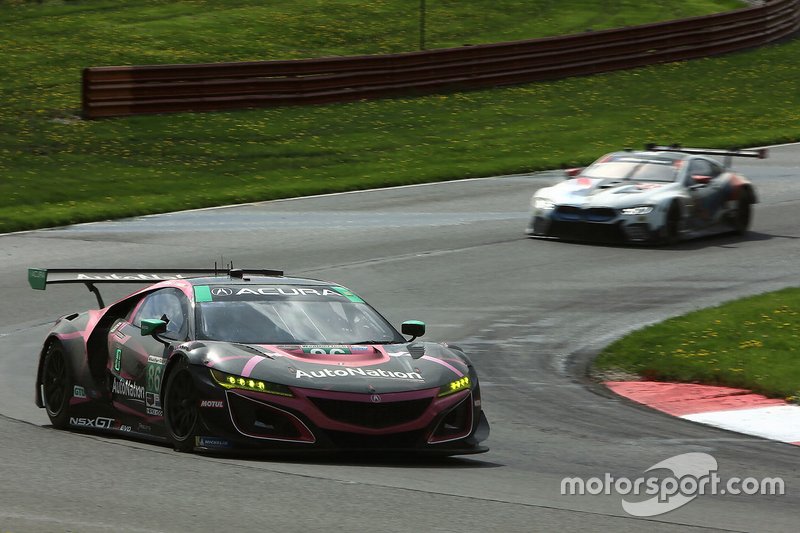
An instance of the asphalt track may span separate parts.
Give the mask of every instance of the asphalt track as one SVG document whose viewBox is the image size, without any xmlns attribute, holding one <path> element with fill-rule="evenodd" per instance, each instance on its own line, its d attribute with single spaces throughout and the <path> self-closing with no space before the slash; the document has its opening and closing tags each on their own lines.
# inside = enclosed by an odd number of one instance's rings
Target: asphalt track
<svg viewBox="0 0 800 533">
<path fill-rule="evenodd" d="M 54 531 L 299 531 L 336 529 L 344 531 L 703 531 L 796 531 L 800 498 L 800 448 L 697 425 L 624 401 L 585 379 L 586 364 L 593 353 L 614 338 L 668 316 L 742 296 L 799 284 L 800 266 L 800 151 L 797 145 L 774 148 L 767 161 L 744 161 L 737 166 L 755 181 L 762 202 L 755 207 L 753 231 L 743 238 L 723 235 L 661 248 L 599 246 L 527 239 L 523 233 L 532 190 L 560 179 L 558 173 L 484 179 L 265 203 L 93 224 L 0 236 L 0 430 L 0 528 L 1 532 Z M 52 287 L 43 293 L 27 288 L 26 267 L 206 267 L 221 259 L 241 266 L 283 268 L 289 273 L 340 281 L 381 309 L 394 324 L 413 317 L 429 323 L 428 340 L 454 341 L 469 351 L 482 376 L 484 407 L 492 424 L 489 453 L 435 462 L 354 457 L 249 459 L 179 454 L 166 447 L 102 436 L 54 431 L 33 403 L 33 384 L 38 345 L 51 322 L 60 315 L 94 305 L 94 298 L 82 287 Z M 718 460 L 720 477 L 782 477 L 786 486 L 785 496 L 704 495 L 668 514 L 639 519 L 623 512 L 620 495 L 561 496 L 563 477 L 638 477 L 657 462 L 687 452 L 707 452 Z"/>
</svg>

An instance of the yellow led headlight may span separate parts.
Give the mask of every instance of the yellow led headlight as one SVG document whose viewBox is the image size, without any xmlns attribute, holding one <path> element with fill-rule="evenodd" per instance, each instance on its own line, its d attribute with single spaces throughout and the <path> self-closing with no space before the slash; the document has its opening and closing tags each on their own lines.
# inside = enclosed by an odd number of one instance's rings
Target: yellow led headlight
<svg viewBox="0 0 800 533">
<path fill-rule="evenodd" d="M 441 387 L 437 397 L 442 397 L 448 395 L 464 390 L 469 389 L 471 382 L 469 376 L 465 376 L 461 378 L 452 382 L 447 385 Z"/>
<path fill-rule="evenodd" d="M 211 375 L 216 382 L 221 386 L 227 389 L 239 389 L 293 397 L 291 390 L 287 386 L 244 377 L 226 373 L 217 370 L 211 369 Z"/>
</svg>

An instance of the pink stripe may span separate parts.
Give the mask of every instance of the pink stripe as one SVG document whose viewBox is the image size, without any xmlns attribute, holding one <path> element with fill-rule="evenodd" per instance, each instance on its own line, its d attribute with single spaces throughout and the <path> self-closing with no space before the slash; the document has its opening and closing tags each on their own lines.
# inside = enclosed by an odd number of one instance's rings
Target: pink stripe
<svg viewBox="0 0 800 533">
<path fill-rule="evenodd" d="M 241 375 L 244 377 L 249 377 L 252 371 L 256 365 L 265 359 L 264 357 L 260 356 L 253 356 L 246 364 L 243 370 Z"/>
<path fill-rule="evenodd" d="M 446 362 L 442 360 L 438 359 L 425 355 L 420 358 L 437 363 L 447 368 L 456 374 L 459 378 L 464 376 L 464 374 L 453 366 Z"/>
</svg>

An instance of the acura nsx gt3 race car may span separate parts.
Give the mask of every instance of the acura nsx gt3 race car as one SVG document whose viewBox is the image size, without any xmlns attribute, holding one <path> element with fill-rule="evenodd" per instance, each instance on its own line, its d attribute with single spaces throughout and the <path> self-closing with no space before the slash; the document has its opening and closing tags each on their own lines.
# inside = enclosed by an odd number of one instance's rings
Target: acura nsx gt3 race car
<svg viewBox="0 0 800 533">
<path fill-rule="evenodd" d="M 478 377 L 468 357 L 456 346 L 414 340 L 425 333 L 424 322 L 404 321 L 401 334 L 360 297 L 340 285 L 312 279 L 285 277 L 281 271 L 228 269 L 223 272 L 205 271 L 28 269 L 31 288 L 44 289 L 50 284 L 83 283 L 97 296 L 100 309 L 60 317 L 43 342 L 36 381 L 36 404 L 45 408 L 54 428 L 104 431 L 171 443 L 178 451 L 360 450 L 407 451 L 449 455 L 479 453 L 489 449 L 479 444 L 489 436 L 489 425 L 482 411 Z M 152 283 L 111 305 L 104 306 L 96 283 Z"/>
<path fill-rule="evenodd" d="M 604 155 L 587 168 L 567 170 L 567 181 L 535 191 L 531 203 L 532 212 L 526 232 L 529 236 L 562 238 L 570 240 L 591 240 L 607 242 L 658 243 L 670 244 L 687 237 L 722 231 L 733 231 L 742 235 L 751 223 L 751 206 L 758 201 L 752 183 L 744 177 L 730 169 L 730 161 L 733 156 L 766 158 L 767 150 L 739 151 L 670 147 L 648 145 L 644 151 L 625 150 Z M 709 156 L 725 156 L 725 164 Z"/>
</svg>

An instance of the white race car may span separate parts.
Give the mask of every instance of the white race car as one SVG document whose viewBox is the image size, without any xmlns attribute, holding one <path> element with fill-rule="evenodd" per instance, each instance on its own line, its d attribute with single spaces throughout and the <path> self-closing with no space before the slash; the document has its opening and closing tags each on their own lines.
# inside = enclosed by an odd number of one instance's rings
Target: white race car
<svg viewBox="0 0 800 533">
<path fill-rule="evenodd" d="M 746 178 L 730 169 L 730 161 L 733 156 L 763 158 L 767 157 L 767 149 L 734 151 L 648 145 L 644 151 L 623 150 L 605 155 L 586 168 L 567 169 L 568 179 L 555 185 L 537 190 L 531 201 L 532 211 L 526 234 L 537 237 L 559 237 L 568 240 L 672 244 L 682 238 L 713 232 L 732 231 L 742 235 L 748 229 L 751 221 L 751 206 L 758 201 L 752 183 Z M 709 156 L 723 156 L 723 163 Z"/>
</svg>

